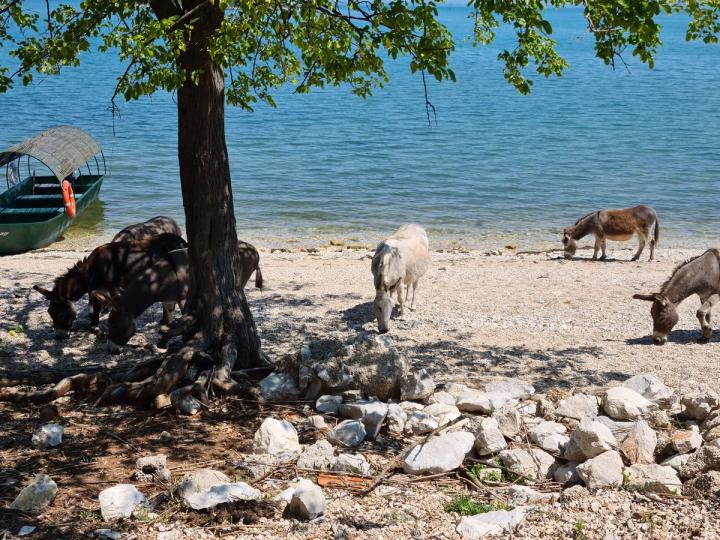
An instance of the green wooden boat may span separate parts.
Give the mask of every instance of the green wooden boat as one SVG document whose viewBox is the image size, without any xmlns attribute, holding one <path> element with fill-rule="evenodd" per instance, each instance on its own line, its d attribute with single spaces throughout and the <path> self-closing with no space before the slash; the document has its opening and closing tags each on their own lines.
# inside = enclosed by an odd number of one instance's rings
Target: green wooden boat
<svg viewBox="0 0 720 540">
<path fill-rule="evenodd" d="M 85 131 L 71 126 L 60 126 L 45 131 L 0 153 L 0 167 L 5 167 L 7 190 L 0 195 L 0 254 L 18 253 L 46 246 L 56 240 L 82 213 L 98 196 L 106 170 L 105 157 L 98 143 Z M 72 220 L 65 211 L 61 185 L 64 178 L 71 181 L 75 195 L 76 213 Z M 27 170 L 27 177 L 20 179 L 22 169 Z"/>
</svg>

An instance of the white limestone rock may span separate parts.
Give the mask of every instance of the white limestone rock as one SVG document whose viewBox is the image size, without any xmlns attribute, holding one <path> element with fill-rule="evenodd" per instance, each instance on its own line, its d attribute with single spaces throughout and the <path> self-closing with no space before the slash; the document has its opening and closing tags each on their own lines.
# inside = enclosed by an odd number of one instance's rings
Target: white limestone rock
<svg viewBox="0 0 720 540">
<path fill-rule="evenodd" d="M 387 429 L 389 433 L 399 434 L 403 433 L 408 416 L 404 409 L 398 404 L 392 403 L 388 405 L 388 412 L 386 418 Z"/>
<path fill-rule="evenodd" d="M 591 395 L 579 393 L 564 399 L 560 400 L 554 412 L 559 416 L 581 420 L 584 418 L 595 418 L 598 414 L 598 401 L 596 397 Z"/>
<path fill-rule="evenodd" d="M 567 443 L 569 439 L 566 434 L 567 428 L 560 423 L 548 421 L 543 421 L 529 429 L 528 434 L 531 441 L 547 452 L 559 452 Z"/>
<path fill-rule="evenodd" d="M 577 466 L 577 472 L 581 479 L 589 489 L 594 490 L 604 488 L 616 488 L 621 486 L 623 481 L 623 463 L 620 455 L 617 451 L 609 450 L 590 459 Z"/>
<path fill-rule="evenodd" d="M 690 458 L 692 454 L 678 454 L 671 456 L 659 463 L 664 466 L 669 466 L 678 471 L 685 465 Z"/>
<path fill-rule="evenodd" d="M 565 487 L 568 487 L 580 483 L 580 478 L 577 472 L 578 462 L 568 462 L 556 468 L 554 475 L 554 480 Z"/>
<path fill-rule="evenodd" d="M 37 448 L 41 449 L 45 449 L 58 446 L 62 443 L 62 439 L 64 432 L 64 427 L 58 424 L 52 423 L 42 426 L 34 431 L 31 438 L 32 445 Z"/>
<path fill-rule="evenodd" d="M 122 518 L 129 518 L 138 507 L 144 507 L 149 508 L 149 504 L 147 499 L 134 485 L 128 484 L 119 484 L 99 492 L 99 500 L 103 519 L 107 521 Z"/>
<path fill-rule="evenodd" d="M 260 427 L 255 433 L 253 447 L 255 453 L 260 454 L 268 454 L 278 456 L 293 454 L 301 451 L 302 449 L 299 443 L 297 432 L 292 424 L 286 421 L 268 417 L 262 423 Z"/>
<path fill-rule="evenodd" d="M 494 418 L 481 418 L 479 421 L 479 426 L 475 433 L 476 437 L 474 445 L 476 451 L 479 456 L 494 454 L 506 448 L 507 444 L 503 435 L 499 428 L 498 421 Z"/>
<path fill-rule="evenodd" d="M 327 435 L 327 440 L 333 444 L 344 447 L 355 447 L 361 444 L 367 434 L 363 423 L 357 420 L 344 420 L 335 426 Z"/>
<path fill-rule="evenodd" d="M 457 527 L 456 530 L 464 540 L 475 540 L 483 538 L 489 535 L 507 535 L 512 533 L 523 521 L 527 510 L 521 506 L 510 511 L 506 510 L 500 510 L 463 517 Z"/>
<path fill-rule="evenodd" d="M 627 459 L 631 465 L 636 464 L 649 464 L 654 463 L 654 454 L 657 443 L 657 434 L 645 420 L 640 420 L 634 423 L 633 427 L 620 444 L 618 448 Z"/>
<path fill-rule="evenodd" d="M 332 471 L 342 472 L 364 476 L 370 475 L 370 465 L 364 456 L 359 454 L 355 455 L 349 454 L 339 454 L 333 461 L 331 468 Z"/>
<path fill-rule="evenodd" d="M 429 404 L 442 403 L 448 405 L 456 405 L 456 399 L 453 395 L 446 391 L 439 391 L 432 394 L 427 400 Z"/>
<path fill-rule="evenodd" d="M 441 473 L 451 471 L 459 467 L 473 447 L 475 436 L 469 432 L 460 431 L 447 433 L 431 438 L 428 442 L 414 447 L 404 459 L 403 468 L 406 474 L 420 475 Z"/>
<path fill-rule="evenodd" d="M 334 448 L 326 439 L 321 439 L 303 450 L 298 459 L 296 465 L 298 469 L 329 470 L 334 460 Z"/>
<path fill-rule="evenodd" d="M 31 513 L 39 513 L 52 502 L 57 493 L 57 485 L 47 474 L 38 474 L 33 479 L 31 483 L 24 487 L 9 506 L 10 509 Z"/>
<path fill-rule="evenodd" d="M 684 409 L 685 414 L 691 418 L 701 421 L 705 420 L 713 409 L 720 407 L 720 395 L 714 392 L 707 392 L 698 390 L 682 396 L 681 403 Z"/>
<path fill-rule="evenodd" d="M 625 468 L 626 487 L 643 491 L 649 491 L 657 493 L 670 494 L 680 494 L 682 490 L 682 484 L 675 469 L 670 466 L 664 466 L 656 464 L 638 464 Z"/>
<path fill-rule="evenodd" d="M 455 405 L 451 405 L 440 403 L 436 403 L 427 406 L 421 411 L 435 418 L 440 426 L 445 425 L 455 420 L 461 416 L 461 413 Z"/>
<path fill-rule="evenodd" d="M 523 424 L 522 416 L 515 406 L 511 405 L 507 405 L 502 407 L 494 412 L 492 416 L 498 423 L 498 427 L 504 436 L 510 438 L 514 438 L 518 436 L 522 428 Z"/>
<path fill-rule="evenodd" d="M 377 437 L 387 415 L 388 409 L 388 405 L 379 401 L 368 401 L 362 400 L 357 402 L 342 404 L 339 409 L 339 414 L 344 417 L 360 421 L 364 425 L 366 433 L 366 438 L 373 440 Z"/>
<path fill-rule="evenodd" d="M 315 407 L 317 411 L 323 414 L 338 414 L 339 408 L 343 401 L 342 396 L 338 395 L 323 395 L 316 400 Z"/>
<path fill-rule="evenodd" d="M 539 480 L 553 477 L 557 465 L 554 457 L 542 450 L 534 448 L 527 450 L 518 448 L 504 450 L 499 453 L 499 457 L 505 466 L 512 473 L 533 479 Z"/>
<path fill-rule="evenodd" d="M 675 451 L 680 454 L 685 454 L 693 452 L 702 446 L 703 442 L 703 438 L 697 429 L 677 430 L 671 434 L 671 443 Z"/>
<path fill-rule="evenodd" d="M 507 405 L 514 405 L 518 403 L 518 399 L 513 397 L 510 393 L 493 392 L 493 393 L 474 390 L 461 394 L 456 403 L 459 410 L 465 412 L 491 414 L 496 411 Z"/>
<path fill-rule="evenodd" d="M 591 419 L 587 418 L 582 420 L 571 436 L 571 443 L 564 453 L 564 458 L 579 461 L 584 460 L 575 455 L 570 455 L 570 449 L 577 448 L 581 453 L 583 458 L 592 458 L 604 452 L 617 448 L 617 441 L 608 427 L 601 423 Z"/>
<path fill-rule="evenodd" d="M 669 409 L 677 402 L 677 398 L 673 390 L 664 384 L 655 374 L 643 373 L 634 376 L 624 382 L 623 386 L 630 388 L 658 406 L 663 409 Z"/>
<path fill-rule="evenodd" d="M 233 483 L 227 483 L 217 484 L 200 492 L 194 493 L 185 498 L 185 502 L 192 508 L 196 510 L 200 510 L 214 507 L 220 504 L 233 502 L 236 501 L 259 500 L 261 496 L 261 492 L 244 482 L 237 482 Z"/>
<path fill-rule="evenodd" d="M 215 485 L 229 483 L 231 482 L 230 478 L 222 472 L 210 469 L 199 469 L 186 473 L 174 492 L 185 501 L 190 495 L 204 491 Z"/>
<path fill-rule="evenodd" d="M 307 521 L 312 520 L 324 515 L 326 508 L 326 500 L 321 488 L 312 482 L 306 479 L 301 479 L 293 492 L 291 500 L 285 510 L 285 514 L 290 517 L 294 517 L 298 519 Z"/>
<path fill-rule="evenodd" d="M 275 372 L 262 379 L 259 383 L 259 389 L 263 398 L 269 401 L 273 401 L 292 400 L 297 399 L 301 394 L 294 377 L 287 373 Z"/>
<path fill-rule="evenodd" d="M 622 386 L 618 386 L 609 389 L 605 394 L 603 401 L 603 409 L 607 415 L 616 420 L 636 420 L 640 419 L 651 411 L 655 406 L 654 404 L 635 391 L 630 388 Z"/>
<path fill-rule="evenodd" d="M 408 416 L 405 426 L 405 432 L 410 434 L 419 435 L 430 433 L 440 425 L 436 418 L 422 411 L 413 411 Z"/>
<path fill-rule="evenodd" d="M 411 371 L 402 375 L 400 383 L 402 400 L 424 400 L 432 395 L 435 390 L 435 382 L 425 369 L 421 369 L 417 371 Z"/>
<path fill-rule="evenodd" d="M 536 392 L 532 385 L 520 383 L 510 380 L 498 380 L 487 383 L 484 390 L 488 393 L 507 394 L 518 401 L 527 399 Z"/>
</svg>

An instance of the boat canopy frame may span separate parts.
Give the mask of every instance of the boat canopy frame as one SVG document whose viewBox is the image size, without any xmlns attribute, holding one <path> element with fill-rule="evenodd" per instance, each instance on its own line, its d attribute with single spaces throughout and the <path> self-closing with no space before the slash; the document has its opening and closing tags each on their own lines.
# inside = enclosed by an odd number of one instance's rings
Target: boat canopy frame
<svg viewBox="0 0 720 540">
<path fill-rule="evenodd" d="M 0 167 L 6 166 L 6 181 L 8 188 L 12 188 L 10 180 L 10 164 L 17 161 L 19 166 L 21 158 L 27 156 L 28 176 L 32 176 L 30 165 L 31 157 L 49 169 L 59 182 L 77 170 L 82 171 L 83 166 L 87 167 L 88 175 L 93 175 L 90 164 L 93 159 L 97 176 L 105 176 L 107 172 L 105 156 L 99 144 L 86 132 L 79 128 L 71 126 L 60 126 L 51 128 L 15 145 L 0 153 Z M 102 160 L 102 169 L 98 158 L 98 154 Z"/>
</svg>

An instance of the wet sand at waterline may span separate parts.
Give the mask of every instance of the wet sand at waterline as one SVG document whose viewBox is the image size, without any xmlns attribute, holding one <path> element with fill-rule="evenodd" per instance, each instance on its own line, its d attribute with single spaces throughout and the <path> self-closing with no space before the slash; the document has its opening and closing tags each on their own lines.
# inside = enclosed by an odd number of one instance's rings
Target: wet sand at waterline
<svg viewBox="0 0 720 540">
<path fill-rule="evenodd" d="M 434 252 L 431 271 L 420 281 L 416 309 L 392 320 L 390 335 L 415 366 L 427 368 L 437 382 L 460 381 L 473 386 L 494 377 L 514 377 L 537 386 L 539 392 L 551 386 L 596 387 L 615 383 L 639 372 L 652 372 L 677 389 L 696 384 L 714 388 L 720 371 L 720 333 L 707 345 L 694 343 L 701 334 L 695 314 L 700 302 L 693 296 L 679 306 L 680 320 L 663 348 L 651 344 L 650 304 L 630 299 L 634 293 L 656 291 L 677 264 L 703 250 L 658 250 L 656 262 L 629 262 L 633 250 L 620 248 L 610 245 L 609 262 L 588 261 L 591 251 L 581 250 L 574 261 L 562 260 L 559 253 L 518 254 L 506 249 L 501 256 L 463 250 Z M 360 333 L 376 331 L 370 308 L 374 293 L 370 271 L 371 250 L 329 247 L 299 251 L 261 250 L 261 266 L 266 285 L 263 290 L 254 289 L 252 279 L 246 290 L 267 352 L 274 358 L 297 351 L 305 340 L 331 336 L 350 341 Z M 53 337 L 45 299 L 30 288 L 35 283 L 46 285 L 88 252 L 48 250 L 0 258 L 0 351 L 5 369 L 46 366 L 67 367 L 88 364 L 111 364 L 135 361 L 148 354 L 144 347 L 157 341 L 159 305 L 148 311 L 138 322 L 139 331 L 119 357 L 105 353 L 106 317 L 95 332 L 80 327 L 87 321 L 87 299 L 79 301 L 79 316 L 70 339 L 57 342 Z M 21 324 L 25 333 L 11 337 L 7 331 Z"/>
</svg>

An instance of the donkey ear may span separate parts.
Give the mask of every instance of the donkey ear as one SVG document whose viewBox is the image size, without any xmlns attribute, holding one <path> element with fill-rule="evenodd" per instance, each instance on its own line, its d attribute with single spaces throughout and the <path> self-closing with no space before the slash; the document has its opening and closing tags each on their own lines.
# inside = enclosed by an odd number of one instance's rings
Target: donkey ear
<svg viewBox="0 0 720 540">
<path fill-rule="evenodd" d="M 632 298 L 635 299 L 654 302 L 656 299 L 656 295 L 654 294 L 634 294 Z"/>
<path fill-rule="evenodd" d="M 36 291 L 40 293 L 47 298 L 50 299 L 54 296 L 53 295 L 52 291 L 50 291 L 38 285 L 34 285 L 33 288 Z"/>
<path fill-rule="evenodd" d="M 656 293 L 652 296 L 654 297 L 654 301 L 656 301 L 662 305 L 663 307 L 667 306 L 669 302 L 667 298 L 663 295 L 659 293 Z"/>
</svg>

